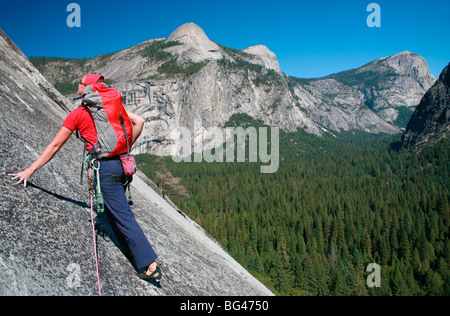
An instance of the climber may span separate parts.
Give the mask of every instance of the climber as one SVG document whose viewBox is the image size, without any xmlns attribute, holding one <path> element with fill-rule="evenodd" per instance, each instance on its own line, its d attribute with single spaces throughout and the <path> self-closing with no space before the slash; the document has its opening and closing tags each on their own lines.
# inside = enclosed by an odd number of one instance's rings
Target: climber
<svg viewBox="0 0 450 316">
<path fill-rule="evenodd" d="M 136 220 L 134 215 L 128 203 L 124 188 L 121 183 L 110 181 L 100 181 L 106 213 L 124 253 L 135 261 L 139 278 L 147 280 L 151 279 L 156 280 L 161 278 L 161 271 L 156 262 L 157 256 Z M 39 169 L 50 161 L 69 138 L 76 129 L 86 141 L 88 151 L 97 141 L 97 131 L 90 110 L 85 106 L 81 106 L 69 113 L 60 130 L 38 159 L 26 169 L 16 174 L 9 174 L 14 181 L 18 180 L 16 184 L 22 183 L 26 187 L 28 179 Z M 109 179 L 114 176 L 123 176 L 124 172 L 118 155 L 100 159 L 100 179 Z M 83 97 L 86 86 L 92 86 L 105 85 L 103 76 L 95 74 L 89 74 L 80 81 L 77 94 Z M 140 135 L 145 121 L 136 114 L 126 111 L 132 124 L 132 130 L 131 147 Z"/>
</svg>

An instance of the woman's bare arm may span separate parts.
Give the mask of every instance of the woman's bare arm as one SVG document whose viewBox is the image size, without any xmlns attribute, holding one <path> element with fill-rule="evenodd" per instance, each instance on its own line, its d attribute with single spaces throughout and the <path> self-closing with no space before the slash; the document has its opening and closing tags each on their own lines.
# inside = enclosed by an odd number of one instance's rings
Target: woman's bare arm
<svg viewBox="0 0 450 316">
<path fill-rule="evenodd" d="M 47 147 L 36 161 L 31 164 L 28 168 L 16 174 L 8 174 L 13 177 L 12 180 L 18 180 L 16 184 L 19 184 L 23 181 L 25 187 L 26 187 L 27 181 L 32 175 L 35 172 L 50 161 L 71 136 L 73 131 L 63 126 L 53 140 Z"/>
</svg>

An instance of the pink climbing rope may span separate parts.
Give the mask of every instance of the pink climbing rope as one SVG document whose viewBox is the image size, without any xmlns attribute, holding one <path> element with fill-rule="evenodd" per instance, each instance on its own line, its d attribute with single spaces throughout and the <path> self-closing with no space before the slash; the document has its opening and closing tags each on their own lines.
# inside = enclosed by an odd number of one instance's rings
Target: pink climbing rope
<svg viewBox="0 0 450 316">
<path fill-rule="evenodd" d="M 95 233 L 95 229 L 93 211 L 93 185 L 91 185 L 90 188 L 90 201 L 91 207 L 90 211 L 92 227 L 93 237 L 93 241 L 95 258 L 96 268 L 97 278 L 98 292 L 99 296 L 102 296 L 101 291 L 101 286 L 100 281 L 99 270 L 96 241 Z M 92 184 L 92 168 L 89 168 L 89 180 Z"/>
</svg>

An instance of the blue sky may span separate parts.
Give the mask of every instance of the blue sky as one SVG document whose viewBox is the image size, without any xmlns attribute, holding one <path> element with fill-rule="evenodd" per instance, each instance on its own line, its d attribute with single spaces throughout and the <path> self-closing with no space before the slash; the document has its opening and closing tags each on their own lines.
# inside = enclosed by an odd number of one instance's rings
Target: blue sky
<svg viewBox="0 0 450 316">
<path fill-rule="evenodd" d="M 283 72 L 289 75 L 304 78 L 318 77 L 358 67 L 370 61 L 407 50 L 423 56 L 427 61 L 433 75 L 437 76 L 450 61 L 450 0 L 419 1 L 415 0 L 352 0 L 348 1 L 250 0 L 206 1 L 202 0 L 142 1 L 54 0 L 32 1 L 17 0 L 11 1 L 0 0 L 0 27 L 20 48 L 28 56 L 89 57 L 124 49 L 149 39 L 167 37 L 179 26 L 188 22 L 194 22 L 202 28 L 211 40 L 228 47 L 240 49 L 259 44 L 265 45 L 276 54 Z M 81 28 L 69 28 L 65 22 L 69 14 L 66 9 L 71 2 L 79 3 L 81 10 Z M 365 10 L 372 1 L 380 5 L 381 11 L 381 28 L 368 28 L 366 21 L 370 13 Z"/>
</svg>

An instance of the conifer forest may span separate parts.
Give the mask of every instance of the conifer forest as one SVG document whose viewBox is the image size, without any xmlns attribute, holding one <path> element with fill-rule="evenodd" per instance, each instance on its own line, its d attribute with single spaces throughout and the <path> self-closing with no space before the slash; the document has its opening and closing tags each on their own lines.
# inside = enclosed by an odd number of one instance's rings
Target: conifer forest
<svg viewBox="0 0 450 316">
<path fill-rule="evenodd" d="M 277 295 L 314 295 L 325 296 L 368 295 L 397 296 L 450 295 L 449 269 L 450 255 L 449 159 L 450 143 L 446 139 L 417 153 L 398 147 L 401 136 L 377 136 L 366 134 L 343 133 L 318 137 L 299 130 L 296 134 L 280 132 L 280 169 L 274 174 L 260 174 L 260 163 L 243 162 L 239 163 L 175 163 L 171 157 L 159 157 L 148 155 L 138 155 L 137 159 L 140 169 L 149 176 L 180 209 L 200 225 L 224 247 L 233 257 Z M 380 268 L 380 282 L 378 286 L 368 287 L 368 266 L 375 262 Z M 242 116 L 234 116 L 230 122 L 235 125 L 262 124 Z"/>
</svg>

